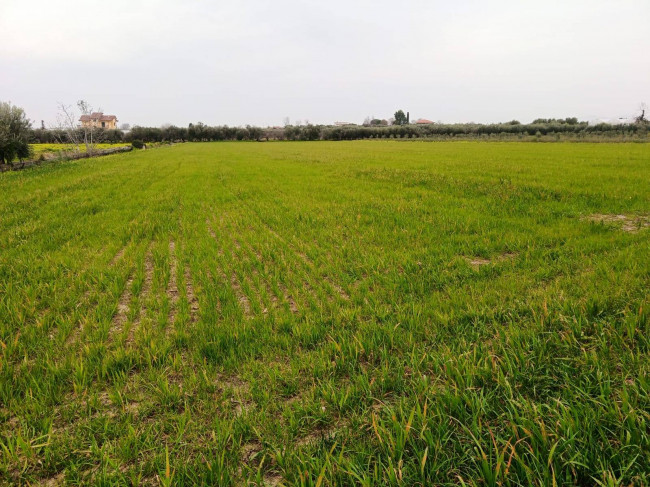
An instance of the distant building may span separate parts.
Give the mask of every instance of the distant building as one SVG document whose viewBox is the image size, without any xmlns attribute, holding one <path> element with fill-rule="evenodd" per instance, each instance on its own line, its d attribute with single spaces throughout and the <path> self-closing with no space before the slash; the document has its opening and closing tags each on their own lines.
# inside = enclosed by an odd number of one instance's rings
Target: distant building
<svg viewBox="0 0 650 487">
<path fill-rule="evenodd" d="M 83 127 L 92 127 L 110 129 L 117 129 L 117 119 L 115 115 L 105 115 L 101 112 L 94 112 L 89 115 L 82 115 L 79 120 Z"/>
<path fill-rule="evenodd" d="M 357 125 L 355 123 L 347 122 L 335 122 L 334 126 L 353 126 Z"/>
<path fill-rule="evenodd" d="M 428 124 L 434 124 L 434 122 L 430 120 L 420 118 L 413 123 L 421 125 Z"/>
</svg>

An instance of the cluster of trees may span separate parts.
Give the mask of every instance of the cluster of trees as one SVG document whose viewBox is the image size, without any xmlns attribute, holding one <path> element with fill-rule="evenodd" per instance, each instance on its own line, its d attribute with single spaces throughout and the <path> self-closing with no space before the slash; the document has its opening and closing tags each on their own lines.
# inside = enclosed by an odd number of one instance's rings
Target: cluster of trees
<svg viewBox="0 0 650 487">
<path fill-rule="evenodd" d="M 389 119 L 381 119 L 373 117 L 366 117 L 362 125 L 366 127 L 374 127 L 394 125 L 408 125 L 410 122 L 410 113 L 404 111 L 400 109 L 395 112 L 393 117 Z"/>
<path fill-rule="evenodd" d="M 531 123 L 536 124 L 559 124 L 576 125 L 580 123 L 577 118 L 573 117 L 569 117 L 564 119 L 546 119 L 540 118 L 536 119 Z"/>
<path fill-rule="evenodd" d="M 146 142 L 176 142 L 199 141 L 250 140 L 261 140 L 265 135 L 265 129 L 249 126 L 243 128 L 223 126 L 211 127 L 199 122 L 195 124 L 191 124 L 187 127 L 179 127 L 172 125 L 168 125 L 161 127 L 134 127 L 129 131 L 123 131 L 118 129 L 110 130 L 99 128 L 94 128 L 92 134 L 95 143 L 112 143 L 131 142 L 135 140 L 140 140 Z M 34 143 L 57 143 L 62 142 L 75 144 L 75 140 L 82 141 L 89 137 L 89 130 L 81 127 L 59 128 L 49 129 L 41 128 L 29 130 L 29 142 Z"/>
<path fill-rule="evenodd" d="M 363 121 L 363 126 L 387 126 L 389 125 L 389 121 L 385 119 L 381 119 L 368 117 Z"/>
<path fill-rule="evenodd" d="M 321 139 L 332 140 L 346 140 L 376 138 L 444 138 L 455 137 L 478 138 L 486 136 L 536 136 L 559 135 L 581 136 L 594 135 L 610 136 L 625 135 L 638 135 L 647 134 L 648 128 L 647 124 L 612 125 L 608 124 L 589 125 L 585 122 L 570 124 L 554 122 L 550 123 L 537 123 L 525 124 L 509 122 L 501 124 L 442 124 L 420 125 L 396 125 L 385 127 L 330 127 L 324 128 L 321 134 Z"/>
<path fill-rule="evenodd" d="M 261 140 L 264 136 L 264 129 L 252 126 L 240 127 L 218 126 L 209 126 L 199 122 L 185 127 L 179 127 L 172 125 L 166 125 L 160 128 L 152 127 L 143 127 L 135 126 L 128 132 L 124 134 L 124 141 L 140 140 L 146 142 L 193 142 L 224 141 Z"/>
<path fill-rule="evenodd" d="M 243 127 L 209 126 L 202 123 L 191 124 L 187 127 L 179 127 L 171 125 L 162 127 L 134 127 L 129 131 L 96 129 L 94 136 L 96 141 L 116 143 L 139 141 L 148 143 L 228 141 L 290 140 L 295 141 L 328 140 L 347 140 L 381 138 L 441 138 L 455 137 L 478 138 L 485 136 L 544 136 L 557 134 L 578 136 L 585 135 L 637 135 L 647 133 L 647 124 L 614 125 L 606 124 L 590 125 L 586 122 L 579 122 L 575 119 L 539 119 L 527 125 L 516 121 L 497 124 L 437 124 L 423 125 L 401 124 L 386 125 L 380 124 L 357 126 L 291 125 L 281 128 L 277 127 L 265 128 L 250 126 Z M 48 130 L 41 128 L 29 131 L 28 141 L 32 143 L 54 143 L 60 141 L 70 134 L 60 130 Z M 77 137 L 82 137 L 81 128 Z"/>
<path fill-rule="evenodd" d="M 78 127 L 71 129 L 64 129 L 60 128 L 48 129 L 42 127 L 37 129 L 31 129 L 29 132 L 29 139 L 30 143 L 64 143 L 75 144 L 74 140 L 83 141 L 84 137 L 88 135 L 88 131 Z M 120 130 L 108 130 L 100 128 L 94 128 L 93 133 L 95 143 L 119 143 L 125 141 L 125 133 Z"/>
<path fill-rule="evenodd" d="M 321 140 L 324 126 L 308 124 L 304 126 L 286 126 L 282 133 L 268 134 L 271 136 L 275 135 L 275 138 L 279 138 L 287 140 Z"/>
</svg>

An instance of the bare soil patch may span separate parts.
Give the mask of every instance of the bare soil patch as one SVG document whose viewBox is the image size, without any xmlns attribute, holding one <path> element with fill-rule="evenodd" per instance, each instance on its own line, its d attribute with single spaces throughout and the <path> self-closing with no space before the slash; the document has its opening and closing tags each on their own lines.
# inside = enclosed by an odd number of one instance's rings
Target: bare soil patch
<svg viewBox="0 0 650 487">
<path fill-rule="evenodd" d="M 635 233 L 642 229 L 649 228 L 650 226 L 650 216 L 644 215 L 605 214 L 593 214 L 586 217 L 586 220 L 597 223 L 614 225 L 626 232 Z"/>
<path fill-rule="evenodd" d="M 64 472 L 61 472 L 50 478 L 43 481 L 42 485 L 46 487 L 53 487 L 61 485 L 64 485 Z"/>
<path fill-rule="evenodd" d="M 480 268 L 482 266 L 514 259 L 519 254 L 512 252 L 505 252 L 491 259 L 487 259 L 478 257 L 465 257 L 465 259 L 470 265 L 476 269 Z"/>
</svg>

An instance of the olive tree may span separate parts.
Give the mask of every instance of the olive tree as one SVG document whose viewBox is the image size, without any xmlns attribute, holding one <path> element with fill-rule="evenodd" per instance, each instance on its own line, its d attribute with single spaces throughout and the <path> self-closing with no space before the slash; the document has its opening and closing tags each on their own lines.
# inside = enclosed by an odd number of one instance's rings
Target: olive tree
<svg viewBox="0 0 650 487">
<path fill-rule="evenodd" d="M 0 163 L 10 163 L 17 158 L 21 160 L 28 158 L 31 154 L 31 149 L 29 145 L 29 136 L 31 127 L 31 123 L 27 118 L 23 109 L 6 102 L 0 102 Z"/>
</svg>

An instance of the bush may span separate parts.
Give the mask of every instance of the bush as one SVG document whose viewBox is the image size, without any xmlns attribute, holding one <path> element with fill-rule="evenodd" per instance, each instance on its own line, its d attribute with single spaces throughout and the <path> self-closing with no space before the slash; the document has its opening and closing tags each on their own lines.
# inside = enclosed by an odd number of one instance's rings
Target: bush
<svg viewBox="0 0 650 487">
<path fill-rule="evenodd" d="M 136 149 L 140 149 L 144 148 L 144 142 L 141 140 L 133 140 L 131 146 Z"/>
<path fill-rule="evenodd" d="M 10 164 L 16 158 L 22 161 L 32 155 L 31 147 L 29 145 L 30 127 L 30 123 L 22 109 L 9 103 L 2 102 L 0 105 L 0 164 Z"/>
</svg>

